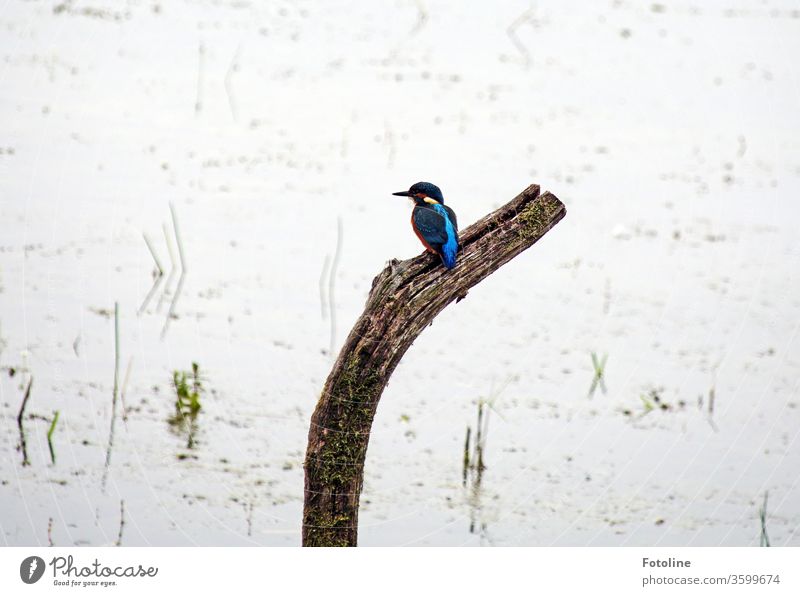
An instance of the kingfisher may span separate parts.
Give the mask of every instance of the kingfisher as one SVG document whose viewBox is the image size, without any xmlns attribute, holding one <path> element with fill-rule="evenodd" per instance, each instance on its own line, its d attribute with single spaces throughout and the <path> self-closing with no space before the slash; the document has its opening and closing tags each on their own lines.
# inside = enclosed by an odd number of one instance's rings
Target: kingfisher
<svg viewBox="0 0 800 596">
<path fill-rule="evenodd" d="M 408 197 L 415 203 L 410 221 L 413 229 L 419 239 L 428 251 L 438 255 L 447 269 L 452 269 L 456 264 L 456 255 L 459 247 L 458 234 L 458 227 L 456 215 L 450 207 L 444 205 L 444 199 L 440 188 L 430 182 L 417 182 L 410 187 L 408 191 L 396 192 L 392 195 Z"/>
</svg>

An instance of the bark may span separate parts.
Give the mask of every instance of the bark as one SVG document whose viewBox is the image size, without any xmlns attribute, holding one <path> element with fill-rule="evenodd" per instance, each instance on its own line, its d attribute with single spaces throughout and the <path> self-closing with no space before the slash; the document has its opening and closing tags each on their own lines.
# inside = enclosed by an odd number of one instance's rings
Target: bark
<svg viewBox="0 0 800 596">
<path fill-rule="evenodd" d="M 411 344 L 446 306 L 465 297 L 469 289 L 536 242 L 566 214 L 564 203 L 549 192 L 539 195 L 539 185 L 531 185 L 510 202 L 460 232 L 461 249 L 456 267 L 448 271 L 441 264 L 439 257 L 426 253 L 405 261 L 392 260 L 374 280 L 363 312 L 350 333 L 330 373 L 311 419 L 305 463 L 305 492 L 302 537 L 304 546 L 355 546 L 357 542 L 358 506 L 362 488 L 364 463 L 373 419 L 382 393 L 393 371 Z"/>
</svg>

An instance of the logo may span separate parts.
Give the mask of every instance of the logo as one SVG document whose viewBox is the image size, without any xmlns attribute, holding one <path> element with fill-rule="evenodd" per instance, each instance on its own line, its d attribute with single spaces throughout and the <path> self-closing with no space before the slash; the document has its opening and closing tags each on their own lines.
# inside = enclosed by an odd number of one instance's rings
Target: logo
<svg viewBox="0 0 800 596">
<path fill-rule="evenodd" d="M 31 556 L 24 559 L 20 565 L 20 576 L 22 581 L 27 584 L 33 584 L 40 580 L 45 571 L 45 563 L 43 559 L 37 556 Z"/>
</svg>

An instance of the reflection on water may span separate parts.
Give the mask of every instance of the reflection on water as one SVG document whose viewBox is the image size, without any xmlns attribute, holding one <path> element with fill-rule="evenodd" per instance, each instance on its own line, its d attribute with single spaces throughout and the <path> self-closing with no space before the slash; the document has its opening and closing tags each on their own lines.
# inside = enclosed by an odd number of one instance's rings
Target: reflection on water
<svg viewBox="0 0 800 596">
<path fill-rule="evenodd" d="M 467 426 L 463 458 L 463 469 L 462 473 L 463 485 L 466 490 L 469 509 L 469 533 L 480 535 L 481 543 L 488 542 L 487 523 L 484 517 L 482 484 L 486 467 L 484 460 L 484 456 L 488 435 L 490 407 L 488 402 L 479 399 L 477 407 L 477 417 L 475 428 L 474 441 L 471 427 Z"/>
</svg>

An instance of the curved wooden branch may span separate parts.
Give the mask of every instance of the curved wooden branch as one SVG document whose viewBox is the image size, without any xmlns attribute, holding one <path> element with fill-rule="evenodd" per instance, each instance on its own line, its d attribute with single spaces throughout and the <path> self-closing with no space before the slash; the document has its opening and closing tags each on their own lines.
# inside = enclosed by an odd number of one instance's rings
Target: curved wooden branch
<svg viewBox="0 0 800 596">
<path fill-rule="evenodd" d="M 358 507 L 363 481 L 363 469 L 372 423 L 382 392 L 396 366 L 416 338 L 449 303 L 465 298 L 469 289 L 536 242 L 566 214 L 565 205 L 548 191 L 540 196 L 538 185 L 531 185 L 511 201 L 467 228 L 459 235 L 462 247 L 456 268 L 449 271 L 442 267 L 438 257 L 427 253 L 405 261 L 392 260 L 374 280 L 364 311 L 350 333 L 331 371 L 311 420 L 305 463 L 305 494 L 302 537 L 304 546 L 356 546 Z"/>
</svg>

